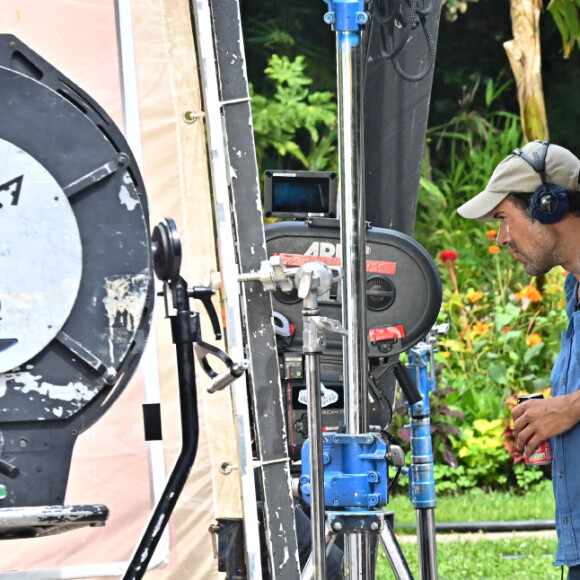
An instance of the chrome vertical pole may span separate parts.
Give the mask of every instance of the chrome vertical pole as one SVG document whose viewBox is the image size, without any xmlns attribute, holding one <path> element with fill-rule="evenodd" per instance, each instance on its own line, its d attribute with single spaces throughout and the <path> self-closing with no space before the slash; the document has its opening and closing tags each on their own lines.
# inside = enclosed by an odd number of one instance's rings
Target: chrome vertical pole
<svg viewBox="0 0 580 580">
<path fill-rule="evenodd" d="M 349 333 L 344 339 L 345 386 L 348 390 L 345 405 L 345 412 L 348 432 L 355 434 L 366 433 L 368 429 L 367 404 L 360 404 L 367 401 L 367 367 L 368 363 L 366 335 L 366 261 L 365 257 L 366 237 L 365 207 L 363 192 L 363 166 L 361 108 L 361 62 L 360 35 L 352 33 L 337 33 L 339 154 L 342 262 L 343 272 L 343 297 L 342 306 L 343 324 Z"/>
<path fill-rule="evenodd" d="M 327 320 L 321 318 L 318 303 L 318 295 L 328 292 L 333 282 L 333 274 L 325 264 L 312 262 L 299 267 L 294 280 L 298 295 L 303 301 L 302 315 L 303 319 L 303 346 L 308 404 L 307 418 L 308 422 L 308 434 L 310 449 L 310 487 L 313 576 L 314 580 L 326 580 L 326 539 L 322 426 L 320 355 L 325 346 L 325 327 L 329 324 Z"/>
<path fill-rule="evenodd" d="M 435 520 L 435 512 L 434 508 L 417 509 L 417 529 L 418 549 L 420 573 L 421 580 L 437 580 L 438 576 L 437 567 L 437 556 L 435 539 L 436 535 Z"/>
<path fill-rule="evenodd" d="M 343 341 L 346 432 L 350 434 L 362 434 L 368 432 L 367 391 L 367 370 L 368 362 L 366 336 L 366 263 L 365 208 L 363 190 L 363 143 L 361 110 L 362 88 L 362 54 L 360 33 L 338 31 L 337 36 L 338 106 L 341 231 L 343 277 L 343 293 L 342 308 L 343 324 L 348 332 Z M 371 565 L 369 535 L 348 533 L 345 536 L 345 567 L 350 580 L 371 578 Z"/>
<path fill-rule="evenodd" d="M 308 352 L 304 354 L 306 382 L 308 397 L 308 432 L 311 443 L 310 450 L 311 500 L 311 517 L 312 549 L 314 569 L 314 580 L 326 580 L 326 544 L 325 521 L 324 482 L 322 447 L 322 428 L 320 366 L 319 353 Z M 306 326 L 306 315 L 304 319 Z"/>
</svg>

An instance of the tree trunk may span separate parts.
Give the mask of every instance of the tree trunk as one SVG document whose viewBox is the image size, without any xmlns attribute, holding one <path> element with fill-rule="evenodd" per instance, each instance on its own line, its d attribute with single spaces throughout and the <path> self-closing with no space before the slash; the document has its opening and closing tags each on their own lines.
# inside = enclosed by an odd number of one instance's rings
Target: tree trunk
<svg viewBox="0 0 580 580">
<path fill-rule="evenodd" d="M 526 141 L 549 138 L 541 74 L 541 57 L 539 23 L 541 4 L 541 0 L 511 0 L 510 7 L 514 39 L 503 43 L 517 84 L 520 113 L 524 137 Z"/>
</svg>

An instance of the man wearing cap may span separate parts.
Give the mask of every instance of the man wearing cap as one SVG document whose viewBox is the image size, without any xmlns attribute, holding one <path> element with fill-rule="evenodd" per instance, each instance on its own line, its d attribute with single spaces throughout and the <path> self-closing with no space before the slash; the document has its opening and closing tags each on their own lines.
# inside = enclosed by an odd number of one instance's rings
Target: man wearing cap
<svg viewBox="0 0 580 580">
<path fill-rule="evenodd" d="M 515 259 L 521 262 L 526 273 L 535 276 L 544 274 L 558 264 L 568 271 L 565 283 L 569 326 L 562 334 L 561 350 L 551 373 L 552 398 L 531 400 L 519 404 L 512 411 L 518 447 L 528 458 L 543 440 L 550 438 L 553 453 L 552 474 L 556 508 L 555 520 L 559 540 L 555 564 L 570 566 L 568 580 L 580 580 L 580 288 L 580 160 L 565 148 L 545 141 L 534 141 L 508 155 L 495 169 L 485 190 L 459 208 L 458 213 L 463 217 L 485 221 L 499 220 L 498 243 L 509 247 Z"/>
</svg>

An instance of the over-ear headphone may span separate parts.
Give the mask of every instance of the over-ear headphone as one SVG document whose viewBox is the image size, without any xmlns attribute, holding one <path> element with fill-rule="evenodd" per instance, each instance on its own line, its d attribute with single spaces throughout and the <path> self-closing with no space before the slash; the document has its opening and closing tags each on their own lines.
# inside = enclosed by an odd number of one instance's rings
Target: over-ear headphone
<svg viewBox="0 0 580 580">
<path fill-rule="evenodd" d="M 543 140 L 540 155 L 534 153 L 532 158 L 518 148 L 512 152 L 518 155 L 528 163 L 540 176 L 542 184 L 535 190 L 530 203 L 530 209 L 532 217 L 543 224 L 552 224 L 561 220 L 568 212 L 570 208 L 570 204 L 566 190 L 559 185 L 548 182 L 545 171 L 545 164 L 548 148 L 551 143 L 547 140 Z"/>
</svg>

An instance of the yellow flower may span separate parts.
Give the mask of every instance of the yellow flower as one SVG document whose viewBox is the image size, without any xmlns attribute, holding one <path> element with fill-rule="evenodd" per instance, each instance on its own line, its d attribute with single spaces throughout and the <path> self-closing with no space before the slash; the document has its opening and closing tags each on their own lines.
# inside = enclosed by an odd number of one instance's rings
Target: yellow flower
<svg viewBox="0 0 580 580">
<path fill-rule="evenodd" d="M 482 291 L 475 291 L 472 289 L 470 289 L 467 294 L 467 298 L 473 303 L 474 303 L 482 299 L 484 295 Z"/>
<path fill-rule="evenodd" d="M 482 321 L 478 321 L 472 326 L 472 330 L 475 335 L 483 335 L 487 334 L 490 330 L 491 328 L 490 324 L 481 322 Z"/>
<path fill-rule="evenodd" d="M 529 346 L 534 346 L 542 342 L 542 340 L 541 336 L 537 333 L 533 333 L 528 337 L 527 342 Z"/>
<path fill-rule="evenodd" d="M 499 246 L 495 245 L 491 245 L 489 248 L 489 253 L 493 255 L 494 254 L 500 253 L 501 249 Z"/>
<path fill-rule="evenodd" d="M 450 358 L 451 354 L 449 351 L 441 351 L 440 354 L 443 358 L 447 359 Z"/>
</svg>

